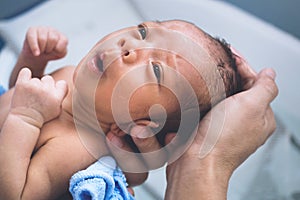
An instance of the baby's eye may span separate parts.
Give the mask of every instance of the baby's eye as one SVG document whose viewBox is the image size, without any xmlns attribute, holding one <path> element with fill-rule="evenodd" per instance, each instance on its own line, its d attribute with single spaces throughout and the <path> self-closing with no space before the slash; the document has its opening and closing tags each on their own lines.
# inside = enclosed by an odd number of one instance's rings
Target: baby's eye
<svg viewBox="0 0 300 200">
<path fill-rule="evenodd" d="M 161 72 L 160 65 L 156 63 L 152 62 L 151 65 L 152 63 L 153 71 L 157 80 L 158 84 L 160 84 L 161 80 Z"/>
<path fill-rule="evenodd" d="M 100 72 L 103 72 L 104 70 L 103 62 L 99 57 L 96 61 L 96 65 Z"/>
<path fill-rule="evenodd" d="M 147 30 L 145 26 L 146 25 L 141 24 L 139 25 L 138 26 L 138 30 L 141 36 L 142 40 L 144 40 L 146 38 L 147 34 Z"/>
</svg>

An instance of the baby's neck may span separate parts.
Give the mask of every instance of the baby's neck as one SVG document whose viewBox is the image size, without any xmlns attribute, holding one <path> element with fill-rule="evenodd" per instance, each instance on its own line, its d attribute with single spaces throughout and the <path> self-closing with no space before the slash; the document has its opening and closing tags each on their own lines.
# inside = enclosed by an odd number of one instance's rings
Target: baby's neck
<svg viewBox="0 0 300 200">
<path fill-rule="evenodd" d="M 75 103 L 73 97 L 73 90 L 70 88 L 74 88 L 70 86 L 69 91 L 62 104 L 62 111 L 61 115 L 75 125 L 78 126 L 84 127 L 95 133 L 104 133 L 104 134 L 108 133 L 111 128 L 111 125 L 106 123 L 100 122 L 97 119 L 93 110 L 88 109 L 85 103 L 82 103 L 80 100 Z"/>
</svg>

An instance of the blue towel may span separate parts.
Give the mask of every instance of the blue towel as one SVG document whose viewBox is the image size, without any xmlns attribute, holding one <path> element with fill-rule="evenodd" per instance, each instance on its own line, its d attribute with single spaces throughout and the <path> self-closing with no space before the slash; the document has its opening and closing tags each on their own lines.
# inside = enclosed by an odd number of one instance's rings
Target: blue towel
<svg viewBox="0 0 300 200">
<path fill-rule="evenodd" d="M 3 86 L 0 85 L 0 97 L 3 93 L 7 92 L 6 91 Z"/>
<path fill-rule="evenodd" d="M 69 190 L 72 195 L 74 200 L 134 200 L 134 197 L 128 192 L 126 179 L 123 173 L 120 169 L 116 164 L 115 160 L 109 156 L 105 156 L 100 159 L 86 169 L 78 172 L 73 175 L 70 180 L 70 185 Z"/>
</svg>

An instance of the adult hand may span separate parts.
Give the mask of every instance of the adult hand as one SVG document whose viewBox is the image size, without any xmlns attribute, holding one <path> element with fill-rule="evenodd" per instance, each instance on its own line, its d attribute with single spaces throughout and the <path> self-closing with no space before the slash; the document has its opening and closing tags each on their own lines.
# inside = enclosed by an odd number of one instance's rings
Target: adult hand
<svg viewBox="0 0 300 200">
<path fill-rule="evenodd" d="M 214 107 L 201 121 L 194 141 L 184 154 L 177 160 L 167 167 L 167 184 L 166 199 L 193 199 L 200 196 L 204 199 L 226 199 L 228 182 L 233 171 L 264 143 L 275 129 L 276 125 L 274 115 L 270 106 L 273 99 L 277 96 L 278 90 L 274 81 L 275 77 L 275 72 L 270 69 L 264 69 L 257 75 L 241 58 L 237 57 L 238 61 L 238 69 L 242 77 L 244 87 L 244 91 L 226 99 Z M 203 158 L 201 150 L 203 146 L 204 137 L 208 134 L 216 134 L 210 125 L 213 120 L 218 117 L 218 114 L 225 117 L 218 141 L 212 149 L 210 153 Z M 168 142 L 175 136 L 170 134 L 166 138 Z M 225 107 L 226 116 L 223 112 Z M 214 115 L 210 114 L 214 111 Z"/>
<path fill-rule="evenodd" d="M 185 199 L 189 197 L 196 197 L 191 193 L 195 194 L 200 191 L 197 185 L 201 182 L 197 173 L 199 171 L 202 178 L 209 178 L 209 183 L 211 178 L 222 177 L 223 180 L 216 183 L 223 189 L 221 195 L 226 195 L 228 181 L 234 169 L 238 166 L 260 146 L 264 143 L 269 136 L 275 129 L 275 121 L 273 113 L 270 107 L 270 103 L 276 96 L 278 92 L 277 87 L 274 81 L 275 77 L 275 72 L 270 69 L 264 70 L 257 75 L 247 64 L 242 58 L 236 55 L 238 70 L 241 76 L 244 91 L 228 98 L 217 105 L 201 121 L 194 141 L 184 154 L 177 160 L 168 166 L 167 171 L 168 188 L 166 197 L 172 199 Z M 152 158 L 156 158 L 156 165 L 159 166 L 171 152 L 162 153 L 149 159 L 142 156 L 134 156 L 127 153 L 132 150 L 122 137 L 118 137 L 109 132 L 108 137 L 108 145 L 121 166 L 125 164 L 125 168 L 137 167 L 141 169 L 144 165 L 146 170 L 151 164 Z M 161 148 L 155 137 L 151 131 L 142 127 L 136 127 L 132 132 L 133 140 L 141 153 L 145 153 L 157 151 Z M 204 154 L 201 150 L 203 145 L 204 137 L 210 134 L 215 135 L 216 130 L 210 129 L 210 125 L 218 115 L 223 119 L 224 126 L 218 130 L 219 140 L 211 151 L 206 157 L 202 158 Z M 176 134 L 169 134 L 165 137 L 168 144 L 173 138 L 176 145 Z M 143 138 L 135 137 L 141 135 L 148 136 Z M 187 188 L 187 182 L 189 182 L 188 186 L 195 186 Z M 121 148 L 126 151 L 120 151 Z M 211 194 L 207 191 L 206 194 Z"/>
</svg>

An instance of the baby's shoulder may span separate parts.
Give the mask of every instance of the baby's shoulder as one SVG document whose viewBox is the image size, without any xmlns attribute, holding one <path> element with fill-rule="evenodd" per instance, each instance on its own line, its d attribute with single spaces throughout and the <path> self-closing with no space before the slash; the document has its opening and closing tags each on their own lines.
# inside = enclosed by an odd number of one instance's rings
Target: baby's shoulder
<svg viewBox="0 0 300 200">
<path fill-rule="evenodd" d="M 68 65 L 70 66 L 67 66 L 60 68 L 55 71 L 51 73 L 51 75 L 56 81 L 60 80 L 64 80 L 68 82 L 71 81 L 72 81 L 73 75 L 76 67 L 74 66 Z"/>
</svg>

